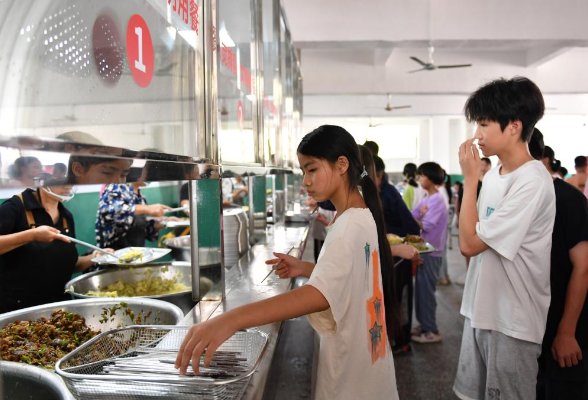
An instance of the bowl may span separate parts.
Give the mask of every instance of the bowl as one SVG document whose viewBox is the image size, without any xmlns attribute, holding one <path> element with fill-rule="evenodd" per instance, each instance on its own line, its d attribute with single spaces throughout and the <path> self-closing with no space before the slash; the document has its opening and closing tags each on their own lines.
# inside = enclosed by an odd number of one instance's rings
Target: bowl
<svg viewBox="0 0 588 400">
<path fill-rule="evenodd" d="M 176 325 L 183 319 L 184 313 L 176 306 L 167 302 L 146 298 L 119 297 L 121 298 L 95 298 L 66 301 L 46 304 L 14 311 L 0 315 L 0 328 L 11 322 L 18 320 L 35 320 L 41 317 L 49 319 L 54 311 L 61 309 L 79 314 L 85 318 L 87 326 L 94 330 L 106 331 L 121 326 L 132 325 L 137 322 L 130 317 L 129 313 L 122 310 L 116 310 L 115 314 L 105 322 L 100 322 L 103 317 L 104 309 L 115 311 L 115 307 L 124 302 L 136 316 L 145 314 L 151 311 L 151 315 L 145 323 L 164 325 Z"/>
<path fill-rule="evenodd" d="M 141 281 L 146 278 L 146 273 L 151 272 L 150 277 L 160 277 L 166 279 L 172 279 L 181 273 L 181 278 L 180 282 L 191 288 L 184 291 L 176 293 L 145 296 L 135 296 L 129 298 L 136 299 L 156 299 L 171 303 L 177 306 L 185 313 L 189 312 L 197 303 L 192 300 L 191 279 L 191 268 L 189 264 L 175 265 L 163 264 L 165 265 L 151 265 L 131 268 L 127 267 L 113 268 L 82 275 L 70 281 L 66 284 L 66 288 L 75 298 L 86 299 L 109 298 L 85 295 L 90 291 L 99 291 L 103 290 L 108 286 L 118 282 L 120 278 L 126 283 Z M 202 276 L 200 282 L 200 292 L 202 298 L 212 287 L 212 281 Z"/>
<path fill-rule="evenodd" d="M 0 399 L 7 400 L 28 400 L 33 399 L 56 400 L 72 400 L 73 398 L 62 379 L 54 373 L 35 366 L 13 362 L 5 361 L 0 361 Z"/>
</svg>

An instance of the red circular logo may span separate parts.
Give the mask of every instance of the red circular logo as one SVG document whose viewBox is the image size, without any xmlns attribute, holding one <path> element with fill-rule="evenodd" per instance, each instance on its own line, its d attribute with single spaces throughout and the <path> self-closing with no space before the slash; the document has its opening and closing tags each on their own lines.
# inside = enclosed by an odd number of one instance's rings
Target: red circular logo
<svg viewBox="0 0 588 400">
<path fill-rule="evenodd" d="M 150 33 L 146 23 L 140 15 L 136 14 L 130 18 L 127 28 L 126 37 L 126 48 L 128 63 L 134 79 L 137 84 L 142 87 L 147 87 L 150 83 L 153 75 L 154 57 L 153 47 Z"/>
<path fill-rule="evenodd" d="M 244 130 L 244 113 L 243 106 L 241 101 L 238 102 L 237 111 L 237 115 L 239 130 L 242 131 Z"/>
</svg>

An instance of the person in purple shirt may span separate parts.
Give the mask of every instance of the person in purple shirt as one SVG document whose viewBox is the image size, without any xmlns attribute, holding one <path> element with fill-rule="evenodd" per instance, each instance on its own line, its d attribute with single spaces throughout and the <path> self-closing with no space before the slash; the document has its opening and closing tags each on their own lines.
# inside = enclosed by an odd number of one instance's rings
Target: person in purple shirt
<svg viewBox="0 0 588 400">
<path fill-rule="evenodd" d="M 412 214 L 421 228 L 421 236 L 438 250 L 429 254 L 422 254 L 423 264 L 418 267 L 415 283 L 415 308 L 416 318 L 420 325 L 413 329 L 411 340 L 418 343 L 435 343 L 443 340 L 439 333 L 436 322 L 436 311 L 437 305 L 435 297 L 436 284 L 441 266 L 444 245 L 446 240 L 448 217 L 448 210 L 442 194 L 438 192 L 437 186 L 442 184 L 444 179 L 444 172 L 438 164 L 433 162 L 428 162 L 419 166 L 418 171 L 420 178 L 419 183 L 426 192 L 426 197 L 413 209 Z"/>
</svg>

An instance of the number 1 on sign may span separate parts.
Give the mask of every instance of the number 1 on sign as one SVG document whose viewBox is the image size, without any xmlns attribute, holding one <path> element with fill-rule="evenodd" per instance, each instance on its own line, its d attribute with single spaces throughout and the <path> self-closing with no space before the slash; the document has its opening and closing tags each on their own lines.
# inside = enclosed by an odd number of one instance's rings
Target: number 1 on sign
<svg viewBox="0 0 588 400">
<path fill-rule="evenodd" d="M 140 27 L 135 27 L 135 33 L 138 37 L 138 60 L 135 60 L 134 64 L 136 69 L 145 73 L 146 71 L 146 67 L 143 63 L 143 47 L 142 32 L 142 28 Z"/>
</svg>

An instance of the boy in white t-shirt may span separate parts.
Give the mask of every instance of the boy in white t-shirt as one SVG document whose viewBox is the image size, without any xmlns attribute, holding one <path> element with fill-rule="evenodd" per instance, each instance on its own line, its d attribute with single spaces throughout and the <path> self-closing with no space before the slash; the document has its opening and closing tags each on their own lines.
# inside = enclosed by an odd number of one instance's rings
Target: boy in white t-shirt
<svg viewBox="0 0 588 400">
<path fill-rule="evenodd" d="M 461 253 L 467 257 L 472 257 L 466 279 L 461 313 L 466 317 L 459 363 L 454 389 L 460 399 L 535 399 L 537 368 L 550 300 L 550 257 L 552 233 L 555 215 L 555 197 L 552 179 L 543 166 L 530 155 L 528 145 L 536 123 L 544 114 L 544 104 L 541 92 L 534 83 L 522 76 L 510 80 L 500 79 L 483 86 L 471 95 L 465 106 L 465 114 L 468 120 L 478 122 L 475 137 L 462 144 L 459 150 L 459 157 L 464 177 L 464 193 L 459 220 L 460 231 L 459 236 Z M 486 173 L 476 207 L 476 193 L 481 161 L 478 151 L 474 143 L 475 139 L 484 156 L 498 155 L 502 165 Z"/>
</svg>

